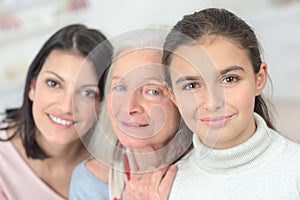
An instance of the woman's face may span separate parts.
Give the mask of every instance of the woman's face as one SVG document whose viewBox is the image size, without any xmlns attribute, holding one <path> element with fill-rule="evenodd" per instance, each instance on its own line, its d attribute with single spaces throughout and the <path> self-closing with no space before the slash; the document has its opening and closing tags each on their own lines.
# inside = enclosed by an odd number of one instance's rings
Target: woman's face
<svg viewBox="0 0 300 200">
<path fill-rule="evenodd" d="M 254 133 L 256 128 L 254 118 L 254 107 L 255 97 L 260 94 L 266 82 L 267 76 L 266 64 L 262 64 L 259 73 L 255 75 L 252 64 L 246 51 L 242 49 L 230 40 L 224 37 L 217 37 L 207 42 L 202 43 L 201 47 L 198 45 L 192 45 L 181 46 L 176 50 L 173 58 L 170 64 L 171 68 L 171 76 L 173 88 L 179 108 L 183 118 L 188 126 L 193 131 L 199 136 L 200 140 L 208 146 L 220 149 L 229 148 L 240 144 L 246 140 Z"/>
<path fill-rule="evenodd" d="M 107 106 L 113 129 L 120 142 L 125 146 L 137 149 L 151 150 L 160 148 L 170 140 L 176 133 L 180 122 L 180 118 L 178 110 L 169 98 L 169 89 L 164 83 L 164 73 L 162 65 L 160 65 L 161 57 L 161 53 L 153 50 L 139 50 L 141 51 L 130 52 L 119 57 L 113 65 L 112 72 L 112 80 L 107 102 Z"/>
<path fill-rule="evenodd" d="M 33 117 L 38 131 L 45 141 L 55 144 L 68 144 L 78 140 L 80 135 L 85 134 L 93 125 L 96 115 L 95 111 L 99 105 L 99 90 L 97 86 L 98 81 L 91 63 L 80 56 L 71 52 L 60 50 L 53 50 L 47 58 L 36 80 L 32 80 L 29 92 L 29 97 L 32 102 L 32 107 Z"/>
</svg>

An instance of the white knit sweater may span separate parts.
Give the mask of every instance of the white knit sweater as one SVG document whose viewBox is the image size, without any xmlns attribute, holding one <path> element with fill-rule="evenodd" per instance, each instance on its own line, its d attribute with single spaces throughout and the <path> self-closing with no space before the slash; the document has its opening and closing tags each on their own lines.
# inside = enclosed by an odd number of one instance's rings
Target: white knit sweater
<svg viewBox="0 0 300 200">
<path fill-rule="evenodd" d="M 194 149 L 183 159 L 178 164 L 179 169 L 170 194 L 169 199 L 174 200 L 192 200 L 196 199 L 203 200 L 300 200 L 300 145 L 289 140 L 268 127 L 261 117 L 255 114 L 257 130 L 253 136 L 244 143 L 233 148 L 222 150 L 212 150 L 204 146 L 195 134 L 193 139 Z"/>
</svg>

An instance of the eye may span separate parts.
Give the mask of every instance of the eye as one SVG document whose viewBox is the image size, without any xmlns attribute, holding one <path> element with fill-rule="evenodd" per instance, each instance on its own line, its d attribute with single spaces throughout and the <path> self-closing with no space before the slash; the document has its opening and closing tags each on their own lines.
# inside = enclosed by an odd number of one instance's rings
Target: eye
<svg viewBox="0 0 300 200">
<path fill-rule="evenodd" d="M 151 95 L 155 95 L 155 96 L 160 94 L 161 93 L 157 90 L 153 89 L 152 90 L 148 90 L 147 93 Z"/>
<path fill-rule="evenodd" d="M 57 81 L 51 80 L 47 80 L 46 83 L 49 87 L 53 87 L 58 88 L 59 87 L 59 83 L 55 82 Z"/>
<path fill-rule="evenodd" d="M 122 91 L 126 91 L 126 87 L 123 85 L 118 85 L 114 87 L 114 89 L 121 92 Z"/>
<path fill-rule="evenodd" d="M 160 84 L 153 83 L 155 84 L 150 84 L 143 86 L 142 90 L 143 92 L 143 94 L 147 95 L 145 96 L 151 98 L 156 97 L 154 98 L 159 97 L 160 97 L 164 95 L 164 86 L 163 86 Z"/>
<path fill-rule="evenodd" d="M 237 76 L 233 76 L 232 75 L 228 76 L 222 79 L 222 83 L 224 83 L 224 84 L 237 82 L 239 79 Z"/>
<path fill-rule="evenodd" d="M 195 89 L 200 87 L 201 86 L 197 83 L 189 83 L 183 86 L 183 90 L 190 90 Z"/>
<path fill-rule="evenodd" d="M 82 96 L 86 97 L 91 98 L 91 99 L 96 97 L 96 92 L 92 90 L 83 90 L 81 93 Z"/>
</svg>

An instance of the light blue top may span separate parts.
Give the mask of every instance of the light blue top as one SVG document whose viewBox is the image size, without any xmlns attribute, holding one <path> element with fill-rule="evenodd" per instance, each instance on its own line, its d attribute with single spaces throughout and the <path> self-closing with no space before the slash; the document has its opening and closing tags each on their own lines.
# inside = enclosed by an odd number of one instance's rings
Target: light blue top
<svg viewBox="0 0 300 200">
<path fill-rule="evenodd" d="M 70 195 L 69 193 L 70 200 L 109 200 L 109 196 L 108 185 L 100 180 L 96 177 L 87 169 L 85 165 L 87 161 L 87 160 L 78 165 L 74 170 L 72 175 L 70 187 Z"/>
</svg>

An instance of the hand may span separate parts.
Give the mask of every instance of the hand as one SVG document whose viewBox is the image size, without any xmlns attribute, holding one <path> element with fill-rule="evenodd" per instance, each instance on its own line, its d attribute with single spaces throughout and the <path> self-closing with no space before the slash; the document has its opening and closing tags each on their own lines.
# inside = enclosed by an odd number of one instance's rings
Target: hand
<svg viewBox="0 0 300 200">
<path fill-rule="evenodd" d="M 126 187 L 122 195 L 122 200 L 167 200 L 170 192 L 171 187 L 177 172 L 177 165 L 171 165 L 170 167 L 166 167 L 162 169 L 154 171 L 154 172 L 139 174 L 134 175 L 131 180 L 127 183 Z"/>
</svg>

